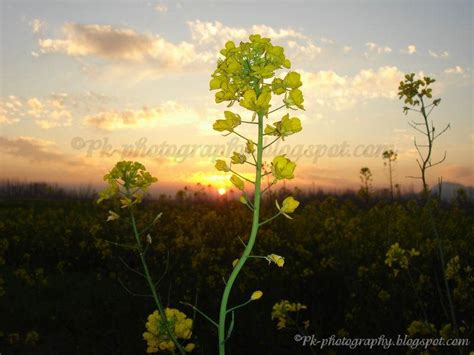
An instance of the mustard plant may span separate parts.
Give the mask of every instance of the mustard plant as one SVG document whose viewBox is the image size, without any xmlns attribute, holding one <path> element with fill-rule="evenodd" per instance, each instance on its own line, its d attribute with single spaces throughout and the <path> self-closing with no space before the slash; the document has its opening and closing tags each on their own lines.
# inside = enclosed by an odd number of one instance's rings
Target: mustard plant
<svg viewBox="0 0 474 355">
<path fill-rule="evenodd" d="M 152 242 L 152 237 L 148 232 L 159 220 L 161 213 L 156 216 L 149 226 L 139 232 L 135 217 L 135 209 L 142 201 L 152 183 L 157 182 L 157 178 L 152 176 L 140 162 L 120 161 L 104 176 L 107 186 L 99 195 L 98 203 L 110 199 L 119 199 L 122 211 L 127 209 L 136 245 L 133 249 L 138 251 L 144 273 L 140 273 L 134 269 L 132 270 L 141 275 L 146 279 L 157 310 L 149 316 L 146 325 L 147 330 L 143 336 L 148 345 L 147 352 L 152 353 L 160 351 L 170 351 L 173 355 L 176 349 L 181 354 L 194 350 L 194 343 L 189 343 L 184 347 L 177 338 L 187 341 L 191 336 L 192 320 L 187 318 L 184 314 L 175 309 L 164 308 L 149 270 L 146 260 L 146 255 Z M 114 221 L 120 219 L 120 214 L 110 209 L 107 221 Z"/>
<path fill-rule="evenodd" d="M 389 173 L 390 193 L 392 200 L 394 196 L 393 191 L 393 164 L 396 160 L 398 156 L 393 150 L 387 150 L 383 152 L 382 157 L 384 161 L 384 165 L 388 166 Z"/>
<path fill-rule="evenodd" d="M 359 175 L 361 183 L 362 184 L 359 190 L 359 196 L 366 200 L 367 201 L 369 201 L 370 197 L 371 190 L 373 178 L 372 177 L 372 173 L 369 167 L 362 167 L 360 170 Z"/>
<path fill-rule="evenodd" d="M 402 108 L 406 116 L 410 110 L 421 114 L 421 120 L 412 120 L 408 122 L 413 129 L 425 136 L 425 141 L 422 145 L 417 142 L 416 137 L 414 139 L 414 144 L 418 154 L 417 163 L 420 170 L 420 176 L 411 176 L 411 178 L 421 179 L 423 187 L 423 194 L 427 195 L 429 192 L 429 187 L 427 181 L 427 170 L 444 162 L 446 158 L 446 150 L 443 158 L 435 162 L 432 161 L 434 141 L 443 134 L 450 128 L 450 124 L 440 131 L 436 130 L 432 119 L 429 119 L 433 111 L 441 102 L 441 98 L 433 99 L 432 88 L 429 86 L 436 81 L 429 77 L 425 77 L 415 80 L 415 73 L 405 75 L 405 80 L 400 82 L 398 90 L 399 98 L 403 100 L 406 105 Z"/>
<path fill-rule="evenodd" d="M 251 255 L 256 242 L 259 229 L 267 223 L 280 216 L 291 219 L 291 215 L 300 203 L 291 196 L 286 197 L 281 204 L 275 200 L 276 212 L 271 218 L 261 221 L 261 201 L 263 193 L 283 179 L 293 179 L 296 164 L 284 155 L 275 156 L 269 165 L 263 162 L 263 151 L 274 143 L 303 130 L 300 119 L 286 113 L 270 124 L 266 124 L 271 114 L 283 109 L 288 110 L 304 109 L 301 76 L 295 70 L 280 74 L 280 70 L 290 69 L 291 63 L 284 55 L 284 48 L 272 44 L 270 38 L 264 38 L 259 35 L 251 35 L 248 42 L 242 42 L 237 46 L 233 41 L 228 41 L 220 52 L 223 56 L 218 62 L 210 83 L 210 90 L 217 90 L 215 97 L 216 103 L 226 102 L 229 108 L 236 103 L 250 112 L 250 119 L 245 120 L 237 113 L 228 110 L 224 111 L 224 117 L 213 124 L 214 131 L 223 132 L 225 136 L 234 135 L 242 139 L 245 144 L 245 152 L 234 152 L 229 163 L 223 160 L 217 160 L 215 166 L 217 170 L 231 174 L 230 181 L 241 193 L 240 201 L 252 212 L 252 223 L 249 237 L 240 256 L 234 261 L 232 270 L 226 282 L 221 301 L 218 322 L 212 322 L 218 329 L 219 355 L 225 355 L 225 342 L 231 335 L 234 324 L 234 314 L 236 310 L 262 297 L 263 293 L 259 291 L 254 292 L 247 302 L 229 308 L 229 297 L 236 280 L 249 258 L 265 260 L 280 267 L 284 266 L 284 257 L 274 254 L 263 256 Z M 237 171 L 238 166 L 249 165 L 253 171 L 251 178 Z M 247 137 L 239 130 L 243 125 L 254 128 L 254 135 Z M 281 100 L 275 109 L 272 98 Z M 232 315 L 230 323 L 227 328 L 227 317 Z M 263 177 L 269 177 L 264 188 Z M 252 196 L 249 190 L 248 185 L 254 191 Z M 271 138 L 268 142 L 264 138 Z"/>
<path fill-rule="evenodd" d="M 417 163 L 420 170 L 420 176 L 409 176 L 413 178 L 421 179 L 422 183 L 422 194 L 427 206 L 430 221 L 438 246 L 438 250 L 440 261 L 446 296 L 450 311 L 450 320 L 453 324 L 455 333 L 459 335 L 459 328 L 457 324 L 456 316 L 453 303 L 451 297 L 451 291 L 445 274 L 446 264 L 442 241 L 435 223 L 431 207 L 429 204 L 431 195 L 427 179 L 427 170 L 442 163 L 446 160 L 447 153 L 445 150 L 443 158 L 433 163 L 433 158 L 434 142 L 450 128 L 450 124 L 447 124 L 442 130 L 437 130 L 430 116 L 435 108 L 439 106 L 441 98 L 433 99 L 432 89 L 430 85 L 435 82 L 435 78 L 425 77 L 415 80 L 415 73 L 405 75 L 405 80 L 400 82 L 398 90 L 399 99 L 404 100 L 403 112 L 407 115 L 410 110 L 418 113 L 422 116 L 420 121 L 412 120 L 408 122 L 410 126 L 418 132 L 425 136 L 425 140 L 424 144 L 418 144 L 415 136 L 414 140 L 414 144 L 418 154 Z M 441 198 L 442 179 L 439 177 L 439 197 Z M 442 293 L 439 289 L 440 297 L 442 297 Z M 462 355 L 462 349 L 458 350 Z"/>
</svg>

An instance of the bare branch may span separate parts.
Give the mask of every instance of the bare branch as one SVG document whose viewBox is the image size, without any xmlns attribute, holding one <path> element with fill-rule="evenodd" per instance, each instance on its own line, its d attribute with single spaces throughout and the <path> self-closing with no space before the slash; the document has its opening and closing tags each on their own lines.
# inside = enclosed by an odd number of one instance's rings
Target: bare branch
<svg viewBox="0 0 474 355">
<path fill-rule="evenodd" d="M 127 288 L 121 280 L 122 279 L 118 279 L 118 280 L 120 284 L 125 290 L 126 291 L 133 296 L 138 297 L 149 297 L 153 298 L 153 295 L 149 294 L 139 294 L 134 292 Z"/>
<path fill-rule="evenodd" d="M 444 156 L 441 160 L 433 164 L 432 165 L 430 161 L 430 165 L 428 167 L 430 168 L 440 164 L 445 161 L 447 154 L 447 153 L 445 150 Z"/>
<path fill-rule="evenodd" d="M 125 261 L 122 257 L 119 257 L 119 259 L 126 268 L 142 277 L 146 278 L 144 274 L 133 268 L 127 263 Z"/>
<path fill-rule="evenodd" d="M 437 138 L 447 131 L 449 128 L 450 130 L 450 124 L 448 124 L 442 131 L 433 137 L 433 140 Z"/>
<path fill-rule="evenodd" d="M 154 286 L 157 287 L 165 276 L 167 274 L 169 266 L 169 250 L 167 250 L 167 258 L 166 260 L 165 269 L 159 279 L 155 282 Z"/>
<path fill-rule="evenodd" d="M 425 134 L 423 135 L 427 135 L 427 133 L 423 131 L 418 128 L 413 124 L 410 122 L 407 123 L 414 129 L 420 133 Z"/>
</svg>

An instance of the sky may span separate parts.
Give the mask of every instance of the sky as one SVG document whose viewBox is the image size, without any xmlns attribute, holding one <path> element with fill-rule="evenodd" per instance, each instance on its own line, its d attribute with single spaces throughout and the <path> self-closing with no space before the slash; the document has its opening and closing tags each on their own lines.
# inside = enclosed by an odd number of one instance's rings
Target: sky
<svg viewBox="0 0 474 355">
<path fill-rule="evenodd" d="M 216 104 L 208 84 L 223 45 L 228 39 L 239 43 L 255 33 L 271 38 L 273 43 L 284 47 L 286 56 L 292 61 L 292 69 L 302 74 L 305 111 L 290 112 L 302 121 L 303 131 L 274 146 L 265 159 L 269 162 L 275 154 L 285 154 L 297 163 L 294 180 L 289 182 L 290 186 L 333 189 L 358 188 L 360 168 L 366 166 L 372 170 L 374 187 L 388 187 L 388 171 L 382 158 L 382 151 L 392 148 L 399 155 L 394 167 L 394 180 L 404 189 L 420 189 L 420 181 L 406 177 L 419 175 L 413 141 L 416 136 L 419 143 L 424 138 L 407 124 L 417 116 L 415 112 L 405 116 L 396 90 L 405 73 L 434 76 L 433 94 L 443 99 L 431 116 L 439 131 L 450 123 L 450 129 L 436 141 L 434 160 L 448 153 L 445 162 L 429 171 L 429 182 L 435 183 L 441 175 L 444 180 L 473 186 L 473 37 L 473 1 L 231 1 L 1 1 L 0 14 L 0 179 L 49 182 L 65 185 L 98 185 L 107 171 L 119 160 L 139 160 L 156 176 L 162 189 L 175 189 L 200 183 L 217 189 L 230 187 L 229 176 L 214 169 L 215 159 L 228 157 L 243 147 L 242 142 L 230 136 L 226 137 L 212 129 L 212 122 L 223 117 L 226 104 Z M 267 123 L 281 119 L 282 112 Z"/>
</svg>

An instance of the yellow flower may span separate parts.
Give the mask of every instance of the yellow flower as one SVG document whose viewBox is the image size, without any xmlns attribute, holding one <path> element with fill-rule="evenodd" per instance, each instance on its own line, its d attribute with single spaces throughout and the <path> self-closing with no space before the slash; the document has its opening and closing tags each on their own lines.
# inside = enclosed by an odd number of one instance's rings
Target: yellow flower
<svg viewBox="0 0 474 355">
<path fill-rule="evenodd" d="M 294 177 L 294 172 L 296 165 L 296 164 L 292 162 L 283 155 L 279 155 L 274 158 L 272 164 L 272 173 L 275 178 L 279 180 L 284 179 L 293 179 Z"/>
<path fill-rule="evenodd" d="M 228 172 L 230 170 L 225 161 L 223 160 L 216 160 L 215 168 L 219 171 Z"/>
<path fill-rule="evenodd" d="M 235 174 L 231 176 L 230 180 L 233 185 L 240 190 L 243 190 L 244 188 L 244 181 L 237 176 Z"/>
<path fill-rule="evenodd" d="M 254 145 L 253 141 L 249 140 L 246 143 L 246 145 L 245 152 L 249 154 L 253 153 L 254 151 L 255 153 L 255 143 Z"/>
<path fill-rule="evenodd" d="M 267 256 L 267 258 L 270 262 L 274 262 L 278 267 L 283 267 L 284 265 L 285 260 L 284 257 L 275 254 L 271 254 Z"/>
<path fill-rule="evenodd" d="M 235 164 L 244 164 L 246 161 L 246 156 L 237 152 L 233 152 L 233 156 L 231 158 L 232 163 Z"/>
<path fill-rule="evenodd" d="M 253 292 L 250 299 L 253 301 L 260 299 L 263 295 L 263 292 L 259 290 Z"/>
<path fill-rule="evenodd" d="M 286 92 L 286 89 L 283 80 L 284 79 L 276 78 L 272 81 L 272 90 L 274 94 L 279 95 L 280 95 Z"/>
<path fill-rule="evenodd" d="M 270 106 L 269 101 L 270 103 L 271 97 L 271 92 L 268 87 L 264 87 L 261 93 L 257 96 L 255 90 L 251 89 L 247 90 L 244 94 L 242 100 L 240 101 L 240 105 L 250 110 L 258 113 L 261 112 L 266 112 Z"/>
<path fill-rule="evenodd" d="M 283 84 L 287 87 L 291 89 L 296 89 L 302 86 L 301 77 L 299 73 L 295 72 L 289 72 L 285 77 L 283 80 Z"/>
<path fill-rule="evenodd" d="M 304 108 L 303 104 L 304 100 L 303 95 L 300 89 L 294 89 L 289 92 L 289 96 L 284 101 L 287 105 L 288 107 L 293 106 L 295 106 L 299 108 L 304 110 Z"/>
<path fill-rule="evenodd" d="M 109 215 L 107 219 L 107 222 L 117 220 L 121 217 L 118 214 L 113 211 L 109 210 Z"/>
<path fill-rule="evenodd" d="M 293 213 L 295 209 L 299 206 L 300 203 L 291 196 L 290 196 L 286 198 L 285 198 L 282 204 L 281 210 L 280 211 L 284 213 Z"/>
<path fill-rule="evenodd" d="M 247 198 L 243 195 L 241 195 L 239 199 L 239 200 L 242 204 L 246 204 L 248 203 Z"/>
<path fill-rule="evenodd" d="M 184 348 L 185 352 L 192 352 L 195 348 L 195 344 L 193 343 L 188 343 Z"/>
<path fill-rule="evenodd" d="M 275 122 L 273 125 L 274 127 L 267 125 L 264 132 L 266 135 L 279 136 L 284 140 L 284 137 L 288 136 L 301 131 L 302 129 L 301 123 L 300 119 L 296 117 L 290 118 L 288 113 L 282 117 L 281 121 Z"/>
<path fill-rule="evenodd" d="M 241 120 L 240 116 L 229 111 L 224 111 L 225 119 L 217 120 L 216 121 L 213 125 L 213 129 L 220 132 L 225 131 L 227 131 L 232 132 L 237 126 L 241 124 Z"/>
</svg>

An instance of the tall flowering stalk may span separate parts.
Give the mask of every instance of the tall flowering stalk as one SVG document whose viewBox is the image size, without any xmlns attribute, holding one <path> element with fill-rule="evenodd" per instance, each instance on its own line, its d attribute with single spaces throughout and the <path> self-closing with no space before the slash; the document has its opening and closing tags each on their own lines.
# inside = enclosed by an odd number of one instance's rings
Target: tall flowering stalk
<svg viewBox="0 0 474 355">
<path fill-rule="evenodd" d="M 135 272 L 140 274 L 146 279 L 157 310 L 148 317 L 147 330 L 143 335 L 148 344 L 147 352 L 152 353 L 160 351 L 169 351 L 174 354 L 178 351 L 181 355 L 194 349 L 194 343 L 188 343 L 184 348 L 177 338 L 188 340 L 191 336 L 192 319 L 186 319 L 185 315 L 177 310 L 163 307 L 160 297 L 150 273 L 146 260 L 146 254 L 152 242 L 151 234 L 144 234 L 155 225 L 161 216 L 161 213 L 157 215 L 149 226 L 139 232 L 136 223 L 134 209 L 142 200 L 152 183 L 156 182 L 157 178 L 152 176 L 140 162 L 120 161 L 104 176 L 107 186 L 100 194 L 97 203 L 110 199 L 119 199 L 123 210 L 127 209 L 136 244 L 135 248 L 138 252 L 144 273 Z M 120 214 L 110 210 L 107 221 L 113 221 L 120 218 Z"/>
<path fill-rule="evenodd" d="M 246 149 L 244 153 L 234 152 L 229 165 L 225 160 L 216 160 L 216 170 L 233 173 L 229 180 L 242 194 L 240 201 L 252 211 L 253 217 L 249 239 L 239 259 L 234 262 L 234 267 L 226 283 L 221 302 L 218 323 L 213 323 L 218 327 L 219 355 L 225 354 L 225 342 L 230 337 L 234 324 L 234 311 L 261 297 L 262 291 L 255 291 L 248 301 L 238 306 L 229 308 L 228 301 L 236 279 L 249 258 L 262 258 L 281 267 L 284 263 L 284 258 L 274 254 L 266 256 L 253 256 L 252 252 L 260 227 L 281 215 L 291 219 L 290 215 L 300 204 L 292 196 L 286 197 L 281 206 L 276 200 L 277 212 L 270 218 L 260 222 L 261 212 L 261 199 L 264 192 L 280 180 L 293 179 L 296 164 L 283 155 L 276 156 L 266 170 L 263 160 L 263 151 L 277 141 L 302 130 L 300 119 L 286 114 L 271 124 L 265 124 L 271 114 L 281 109 L 304 110 L 300 74 L 292 70 L 283 75 L 277 75 L 277 71 L 291 68 L 291 62 L 286 58 L 282 47 L 272 45 L 269 38 L 263 38 L 259 35 L 250 35 L 250 42 L 241 42 L 238 47 L 230 40 L 220 52 L 224 58 L 218 60 L 217 68 L 213 74 L 210 83 L 210 90 L 218 90 L 215 96 L 216 103 L 227 102 L 229 107 L 236 103 L 251 112 L 251 119 L 243 121 L 239 114 L 229 111 L 224 111 L 224 118 L 216 121 L 213 126 L 214 130 L 230 135 L 235 135 L 244 141 Z M 254 167 L 254 179 L 246 177 L 235 170 L 235 166 L 248 164 Z M 246 137 L 237 130 L 242 125 L 256 126 L 256 139 Z M 283 100 L 275 109 L 269 110 L 272 106 L 272 95 Z M 274 178 L 262 189 L 262 178 L 268 175 Z M 246 184 L 253 186 L 253 199 L 246 191 Z M 229 313 L 233 316 L 227 329 L 226 320 Z M 270 143 L 265 144 L 263 137 L 271 137 Z"/>
</svg>

